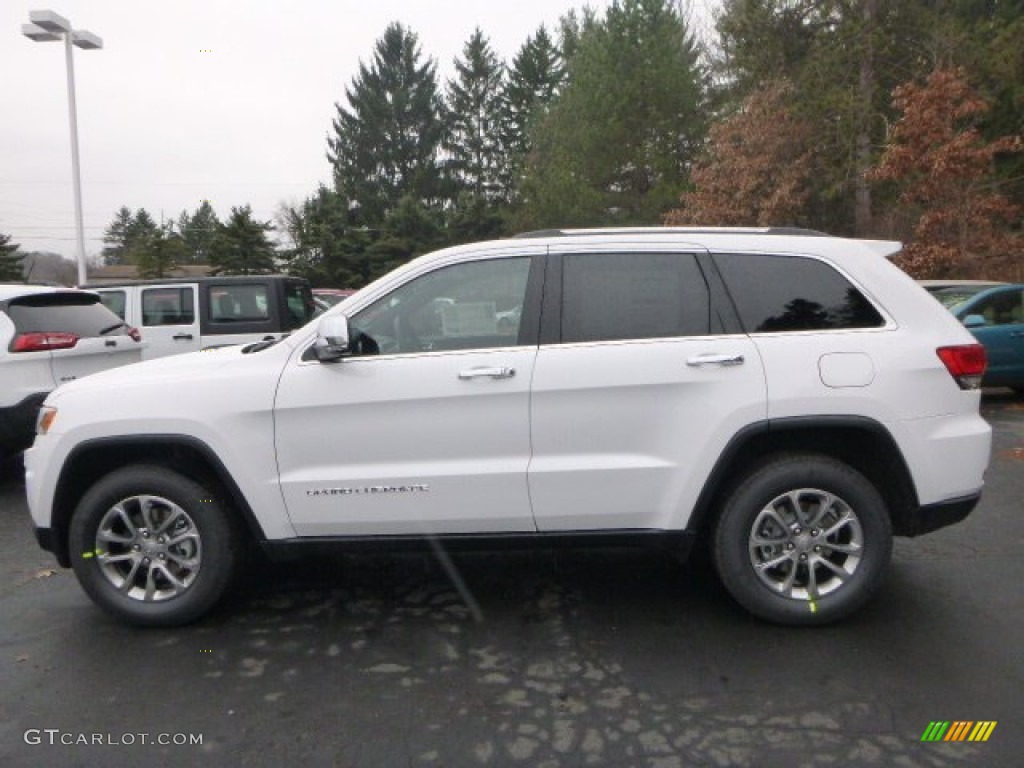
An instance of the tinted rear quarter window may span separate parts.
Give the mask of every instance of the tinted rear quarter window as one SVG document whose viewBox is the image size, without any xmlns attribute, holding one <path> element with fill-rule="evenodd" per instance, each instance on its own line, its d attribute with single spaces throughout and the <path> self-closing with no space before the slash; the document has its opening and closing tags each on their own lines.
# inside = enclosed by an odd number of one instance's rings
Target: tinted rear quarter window
<svg viewBox="0 0 1024 768">
<path fill-rule="evenodd" d="M 120 318 L 103 305 L 96 296 L 86 294 L 55 293 L 30 296 L 13 300 L 8 308 L 8 313 L 19 334 L 47 332 L 62 333 L 72 333 L 80 337 L 95 337 L 106 331 L 106 335 L 123 335 L 129 332 Z"/>
<path fill-rule="evenodd" d="M 665 338 L 708 334 L 710 326 L 710 304 L 707 285 L 693 255 L 669 253 L 593 253 L 589 254 L 568 254 L 563 257 L 563 296 L 562 341 L 567 343 L 615 340 Z"/>
<path fill-rule="evenodd" d="M 884 319 L 859 290 L 830 265 L 816 259 L 794 256 L 751 254 L 715 254 L 714 259 L 734 301 L 745 330 L 749 333 L 870 328 L 884 326 Z"/>
<path fill-rule="evenodd" d="M 263 284 L 233 284 L 208 286 L 210 320 L 214 322 L 261 322 L 269 319 L 269 303 L 267 286 Z"/>
</svg>

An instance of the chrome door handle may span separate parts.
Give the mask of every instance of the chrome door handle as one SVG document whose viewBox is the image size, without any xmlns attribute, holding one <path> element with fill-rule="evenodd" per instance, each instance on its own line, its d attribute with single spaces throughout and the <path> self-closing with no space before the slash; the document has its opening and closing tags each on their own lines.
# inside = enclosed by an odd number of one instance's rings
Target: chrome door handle
<svg viewBox="0 0 1024 768">
<path fill-rule="evenodd" d="M 707 365 L 732 366 L 740 365 L 744 363 L 744 356 L 741 354 L 704 354 L 693 357 L 687 359 L 686 364 L 691 367 L 699 367 Z"/>
<path fill-rule="evenodd" d="M 461 380 L 468 380 L 478 378 L 507 379 L 514 376 L 515 372 L 515 368 L 505 367 L 478 367 L 465 370 L 459 372 L 458 377 Z"/>
</svg>

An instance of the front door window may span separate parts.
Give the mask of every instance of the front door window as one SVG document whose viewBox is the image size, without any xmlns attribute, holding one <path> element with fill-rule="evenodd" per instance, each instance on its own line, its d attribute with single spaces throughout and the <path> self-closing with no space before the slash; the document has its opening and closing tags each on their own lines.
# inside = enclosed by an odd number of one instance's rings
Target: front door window
<svg viewBox="0 0 1024 768">
<path fill-rule="evenodd" d="M 517 346 L 530 262 L 528 257 L 473 262 L 445 267 L 411 281 L 361 311 L 352 318 L 353 345 L 358 353 L 390 355 L 438 351 L 471 350 Z"/>
</svg>

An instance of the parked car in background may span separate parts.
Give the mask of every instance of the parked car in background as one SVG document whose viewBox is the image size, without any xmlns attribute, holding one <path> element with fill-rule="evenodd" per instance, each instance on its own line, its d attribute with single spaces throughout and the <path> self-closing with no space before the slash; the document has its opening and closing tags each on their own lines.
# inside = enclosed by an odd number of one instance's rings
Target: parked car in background
<svg viewBox="0 0 1024 768">
<path fill-rule="evenodd" d="M 313 317 L 316 309 L 308 282 L 304 279 L 286 276 L 252 275 L 244 276 L 204 277 L 141 281 L 119 284 L 85 286 L 96 291 L 105 305 L 131 325 L 139 327 L 147 343 L 143 358 L 148 359 L 218 347 L 279 338 L 304 325 Z"/>
<path fill-rule="evenodd" d="M 314 288 L 312 291 L 314 296 L 325 302 L 330 306 L 334 306 L 357 292 L 353 289 L 342 289 L 320 288 Z"/>
<path fill-rule="evenodd" d="M 951 288 L 944 289 L 935 294 L 980 342 L 984 345 L 988 361 L 988 365 L 983 379 L 984 386 L 1013 388 L 1019 395 L 1024 395 L 1024 284 L 1003 284 L 971 291 Z"/>
<path fill-rule="evenodd" d="M 98 371 L 139 361 L 143 358 L 139 333 L 102 305 L 96 293 L 48 287 L 17 285 L 0 285 L 0 460 L 29 447 L 32 441 L 38 409 L 47 395 L 59 385 Z"/>
<path fill-rule="evenodd" d="M 1007 283 L 999 281 L 969 280 L 919 280 L 918 283 L 948 308 L 965 300 L 985 290 L 1007 284 Z"/>
</svg>

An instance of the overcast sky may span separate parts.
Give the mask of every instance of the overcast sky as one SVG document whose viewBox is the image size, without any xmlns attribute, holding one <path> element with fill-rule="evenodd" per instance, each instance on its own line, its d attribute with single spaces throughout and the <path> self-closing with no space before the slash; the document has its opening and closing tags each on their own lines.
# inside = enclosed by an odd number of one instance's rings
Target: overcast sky
<svg viewBox="0 0 1024 768">
<path fill-rule="evenodd" d="M 49 9 L 103 38 L 103 50 L 74 50 L 86 246 L 88 256 L 100 253 L 104 230 L 120 206 L 145 207 L 156 219 L 173 218 L 209 199 L 222 220 L 233 206 L 251 204 L 258 219 L 271 220 L 279 202 L 299 203 L 330 177 L 325 145 L 337 102 L 389 22 L 400 21 L 418 34 L 423 54 L 436 60 L 442 83 L 452 74 L 452 62 L 476 26 L 481 28 L 500 57 L 508 61 L 542 22 L 552 31 L 563 14 L 584 4 L 581 0 L 281 0 L 57 0 L 51 5 L 4 0 L 0 5 L 0 229 L 25 250 L 51 250 L 73 258 L 75 247 L 65 60 L 62 42 L 36 43 L 20 34 L 30 10 Z M 588 0 L 590 6 L 603 10 L 609 0 Z M 698 11 L 711 3 L 695 0 Z"/>
</svg>

